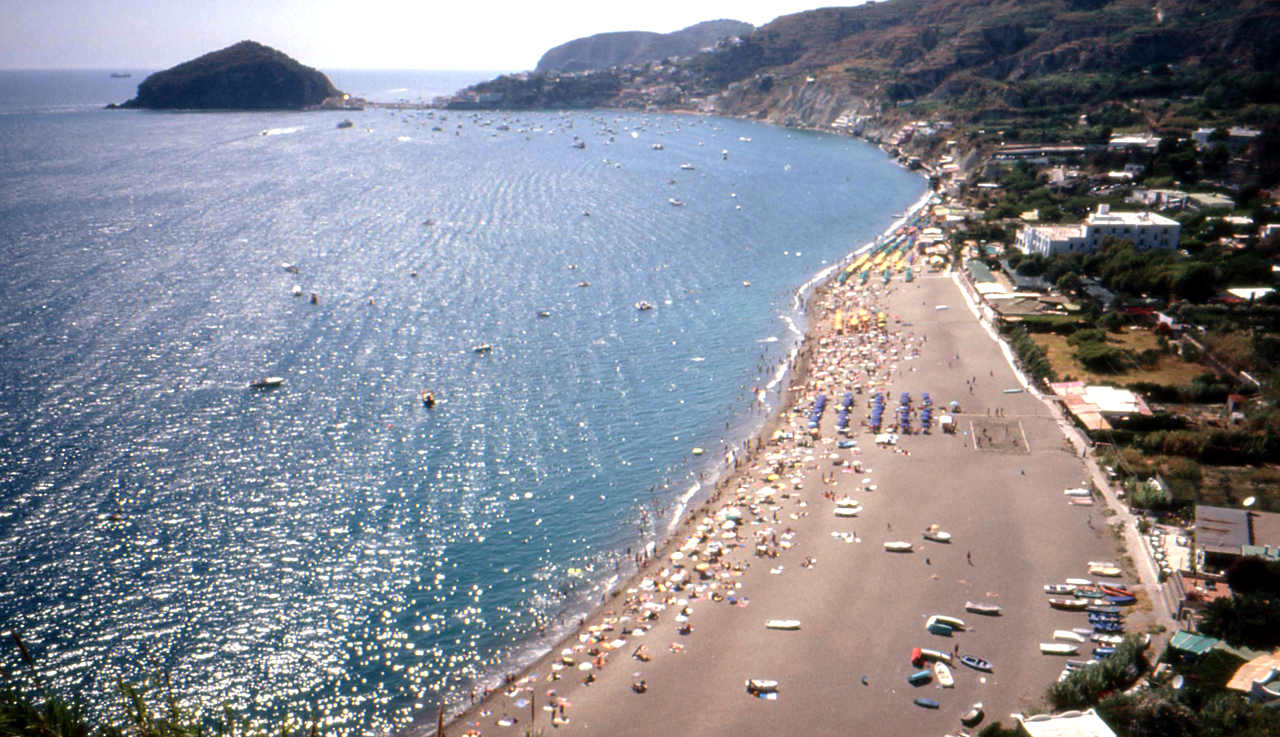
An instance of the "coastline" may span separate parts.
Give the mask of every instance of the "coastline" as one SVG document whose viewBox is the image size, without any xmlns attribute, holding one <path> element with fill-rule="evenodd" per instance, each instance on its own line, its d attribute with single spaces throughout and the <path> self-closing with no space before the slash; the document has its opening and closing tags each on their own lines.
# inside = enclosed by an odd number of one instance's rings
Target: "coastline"
<svg viewBox="0 0 1280 737">
<path fill-rule="evenodd" d="M 592 586 L 593 595 L 604 589 L 599 600 L 561 635 L 544 641 L 552 644 L 533 648 L 540 653 L 525 665 L 515 665 L 504 675 L 473 688 L 469 703 L 457 709 L 442 704 L 443 733 L 485 734 L 478 729 L 479 721 L 504 712 L 501 702 L 510 696 L 514 685 L 531 682 L 565 658 L 561 653 L 582 641 L 593 628 L 600 628 L 611 615 L 610 602 L 659 573 L 683 537 L 695 528 L 698 513 L 709 513 L 733 482 L 744 477 L 752 462 L 764 448 L 764 440 L 782 429 L 803 394 L 798 389 L 808 382 L 814 350 L 822 336 L 818 329 L 819 307 L 813 297 L 844 268 L 900 231 L 936 200 L 936 193 L 926 185 L 920 197 L 875 238 L 857 246 L 834 263 L 818 271 L 793 291 L 793 312 L 804 314 L 805 329 L 801 329 L 789 315 L 782 317 L 798 339 L 765 386 L 759 401 L 767 407 L 766 415 L 754 432 L 748 432 L 740 447 L 729 446 L 727 456 L 714 466 L 709 482 L 696 481 L 677 500 L 662 537 L 646 545 L 634 568 L 604 580 L 602 586 Z M 427 727 L 426 714 L 409 731 L 414 734 L 438 734 L 436 729 Z M 503 731 L 509 734 L 522 734 L 531 727 L 522 719 Z M 531 699 L 531 714 L 536 720 L 543 706 Z"/>
</svg>

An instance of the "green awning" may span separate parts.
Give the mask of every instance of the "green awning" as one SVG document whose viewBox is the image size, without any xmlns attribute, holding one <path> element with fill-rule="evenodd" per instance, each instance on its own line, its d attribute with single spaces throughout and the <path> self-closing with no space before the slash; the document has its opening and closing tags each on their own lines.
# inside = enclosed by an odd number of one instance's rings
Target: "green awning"
<svg viewBox="0 0 1280 737">
<path fill-rule="evenodd" d="M 1170 641 L 1170 647 L 1177 650 L 1197 656 L 1203 655 L 1219 643 L 1219 639 L 1200 634 L 1183 631 L 1177 631 Z"/>
</svg>

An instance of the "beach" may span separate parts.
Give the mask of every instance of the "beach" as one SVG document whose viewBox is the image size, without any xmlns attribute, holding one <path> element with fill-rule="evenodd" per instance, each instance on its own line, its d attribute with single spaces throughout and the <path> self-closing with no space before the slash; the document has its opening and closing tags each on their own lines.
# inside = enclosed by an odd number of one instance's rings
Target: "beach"
<svg viewBox="0 0 1280 737">
<path fill-rule="evenodd" d="M 788 405 L 768 427 L 757 451 L 719 484 L 713 497 L 689 512 L 668 543 L 634 578 L 618 587 L 576 632 L 527 669 L 484 693 L 445 730 L 449 734 L 523 734 L 529 727 L 569 734 L 651 735 L 669 733 L 756 735 L 773 733 L 915 735 L 960 728 L 959 716 L 980 701 L 991 720 L 1036 708 L 1064 664 L 1064 658 L 1040 655 L 1037 643 L 1052 640 L 1052 630 L 1085 624 L 1083 615 L 1050 609 L 1041 585 L 1087 575 L 1088 561 L 1116 558 L 1116 539 L 1097 508 L 1069 504 L 1062 490 L 1083 485 L 1086 471 L 1045 404 L 1029 392 L 969 308 L 953 275 L 936 273 L 905 280 L 827 283 L 810 298 L 810 327 L 794 373 Z M 908 685 L 915 647 L 981 657 L 994 665 L 988 674 L 954 663 L 955 688 Z M 865 425 L 871 391 L 884 389 L 887 415 L 895 416 L 902 392 L 912 395 L 916 432 L 879 446 Z M 930 634 L 924 624 L 933 613 L 963 618 L 968 628 L 948 636 Z M 835 310 L 847 314 L 886 314 L 882 330 L 875 319 L 836 332 Z M 853 394 L 849 435 L 836 433 L 836 405 L 846 392 Z M 929 434 L 918 434 L 921 393 L 929 392 L 935 409 Z M 828 406 L 815 435 L 806 430 L 818 394 L 826 394 Z M 744 685 L 752 678 L 777 681 L 776 693 L 753 697 Z M 967 601 L 999 604 L 1003 615 L 991 617 L 964 611 Z M 954 435 L 938 430 L 939 414 L 958 401 Z M 862 506 L 855 517 L 835 517 L 836 499 L 851 499 Z M 949 544 L 925 540 L 921 533 L 934 523 L 953 535 Z M 799 620 L 797 630 L 766 629 L 769 619 Z M 887 552 L 885 541 L 911 542 L 909 553 Z M 940 708 L 924 709 L 912 702 L 918 697 L 935 699 Z"/>
</svg>

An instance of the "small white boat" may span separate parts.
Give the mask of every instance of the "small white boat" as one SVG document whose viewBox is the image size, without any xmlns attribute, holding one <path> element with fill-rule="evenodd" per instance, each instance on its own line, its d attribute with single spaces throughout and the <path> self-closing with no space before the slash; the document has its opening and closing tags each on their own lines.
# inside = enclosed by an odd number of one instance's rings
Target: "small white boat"
<svg viewBox="0 0 1280 737">
<path fill-rule="evenodd" d="M 936 679 L 942 688 L 952 688 L 955 684 L 954 678 L 948 665 L 940 660 L 934 663 L 933 669 Z"/>
<path fill-rule="evenodd" d="M 653 143 L 651 146 L 652 150 L 659 150 L 659 151 L 664 149 L 664 147 L 662 143 Z"/>
<path fill-rule="evenodd" d="M 1091 575 L 1093 575 L 1113 578 L 1122 576 L 1123 572 L 1119 567 L 1113 566 L 1090 566 L 1089 571 Z"/>
<path fill-rule="evenodd" d="M 943 615 L 931 615 L 926 622 L 926 630 L 931 625 L 935 623 L 945 624 L 955 630 L 965 630 L 966 626 L 965 622 L 959 618 Z"/>
<path fill-rule="evenodd" d="M 481 343 L 473 346 L 472 351 L 478 354 L 487 354 L 492 352 L 493 346 L 487 343 Z"/>
<path fill-rule="evenodd" d="M 800 621 L 792 619 L 771 619 L 765 621 L 765 625 L 766 629 L 779 630 L 785 630 L 792 631 L 800 629 Z"/>
<path fill-rule="evenodd" d="M 912 552 L 913 548 L 910 542 L 902 541 L 886 541 L 882 544 L 886 551 L 903 553 Z"/>
<path fill-rule="evenodd" d="M 1082 610 L 1090 603 L 1090 599 L 1080 598 L 1051 598 L 1048 600 L 1051 607 L 1064 610 Z"/>
<path fill-rule="evenodd" d="M 952 656 L 950 653 L 924 648 L 919 648 L 919 657 L 928 661 L 944 663 L 950 665 L 952 662 Z"/>
<path fill-rule="evenodd" d="M 862 511 L 863 507 L 861 503 L 856 500 L 845 497 L 837 501 L 834 511 L 834 516 L 847 518 L 856 516 Z"/>
<path fill-rule="evenodd" d="M 668 201 L 672 206 L 681 207 L 685 205 L 684 202 L 675 198 L 669 198 Z"/>
<path fill-rule="evenodd" d="M 923 533 L 924 539 L 942 543 L 949 543 L 952 539 L 952 534 L 942 529 L 937 525 L 932 523 Z"/>
<path fill-rule="evenodd" d="M 964 606 L 965 610 L 971 612 L 988 616 L 1000 616 L 1002 612 L 1001 606 L 989 603 L 966 601 Z"/>
<path fill-rule="evenodd" d="M 685 170 L 693 170 L 696 168 L 691 163 L 685 162 L 680 165 L 680 169 Z"/>
<path fill-rule="evenodd" d="M 1052 595 L 1068 595 L 1073 593 L 1077 587 L 1073 585 L 1063 583 L 1065 584 L 1047 584 L 1043 586 L 1044 593 Z"/>
<path fill-rule="evenodd" d="M 748 679 L 746 682 L 746 688 L 749 693 L 769 693 L 777 691 L 778 687 L 778 681 L 769 679 Z"/>
<path fill-rule="evenodd" d="M 1087 497 L 1091 496 L 1091 492 L 1087 489 L 1083 488 L 1070 488 L 1064 490 L 1063 495 L 1075 497 Z"/>
<path fill-rule="evenodd" d="M 1063 656 L 1076 655 L 1079 653 L 1079 646 L 1075 644 L 1056 642 L 1041 642 L 1039 647 L 1042 654 L 1053 655 L 1065 655 Z"/>
<path fill-rule="evenodd" d="M 282 270 L 290 273 L 297 274 L 299 270 L 296 264 L 289 262 L 281 262 L 281 266 Z"/>
<path fill-rule="evenodd" d="M 639 311 L 648 311 L 653 309 L 653 305 L 647 301 L 641 300 L 634 304 L 635 309 Z"/>
<path fill-rule="evenodd" d="M 299 297 L 303 295 L 303 291 L 300 285 L 295 285 L 290 289 L 292 296 Z"/>
<path fill-rule="evenodd" d="M 1053 636 L 1054 640 L 1065 640 L 1078 643 L 1084 643 L 1086 640 L 1084 636 L 1072 630 L 1063 630 L 1059 629 L 1054 631 Z"/>
<path fill-rule="evenodd" d="M 275 376 L 267 376 L 253 381 L 249 383 L 249 388 L 254 389 L 270 389 L 282 386 L 285 381 L 283 377 Z"/>
<path fill-rule="evenodd" d="M 1083 586 L 1089 586 L 1093 583 L 1091 579 L 1075 578 L 1066 578 L 1063 582 L 1076 588 Z"/>
</svg>

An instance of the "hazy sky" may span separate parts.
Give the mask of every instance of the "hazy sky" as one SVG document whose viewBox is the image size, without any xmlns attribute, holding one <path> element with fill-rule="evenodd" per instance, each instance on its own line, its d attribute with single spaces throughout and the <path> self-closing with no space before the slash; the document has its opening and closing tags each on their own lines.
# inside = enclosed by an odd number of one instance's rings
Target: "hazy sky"
<svg viewBox="0 0 1280 737">
<path fill-rule="evenodd" d="M 860 4 L 862 0 L 826 2 L 819 0 L 630 0 L 375 0 L 0 0 L 0 68 L 161 69 L 248 38 L 283 51 L 304 64 L 323 69 L 416 69 L 515 70 L 532 69 L 543 52 L 568 40 L 601 32 L 631 30 L 670 32 L 707 19 L 732 18 L 759 26 L 779 16 L 816 7 Z"/>
</svg>

